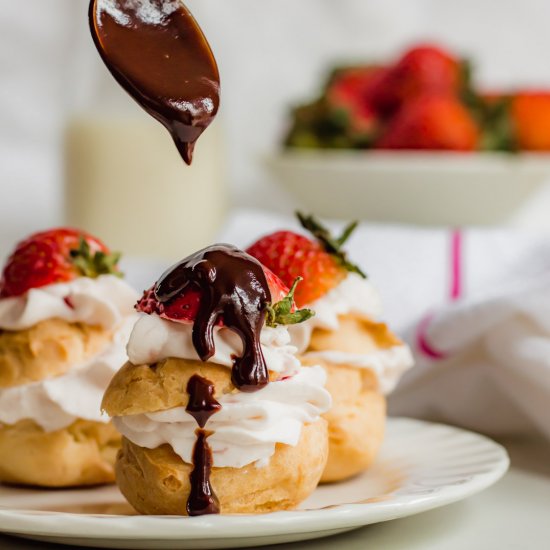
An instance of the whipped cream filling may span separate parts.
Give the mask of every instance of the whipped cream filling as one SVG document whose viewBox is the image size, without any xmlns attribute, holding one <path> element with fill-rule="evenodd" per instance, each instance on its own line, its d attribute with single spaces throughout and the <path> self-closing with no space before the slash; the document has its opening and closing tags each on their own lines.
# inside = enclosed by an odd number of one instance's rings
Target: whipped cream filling
<svg viewBox="0 0 550 550">
<path fill-rule="evenodd" d="M 336 330 L 339 326 L 339 316 L 343 315 L 352 314 L 372 319 L 378 319 L 382 313 L 382 305 L 380 296 L 372 283 L 368 280 L 355 273 L 348 273 L 347 277 L 337 286 L 321 298 L 309 306 L 317 313 L 311 321 L 313 326 L 330 330 Z"/>
<path fill-rule="evenodd" d="M 380 296 L 371 282 L 355 273 L 349 273 L 341 283 L 318 300 L 307 306 L 315 312 L 315 316 L 306 322 L 289 327 L 292 343 L 297 347 L 299 352 L 304 352 L 309 345 L 312 333 L 315 328 L 319 328 L 332 331 L 337 331 L 340 325 L 339 316 L 353 314 L 374 320 L 380 317 L 382 313 L 382 306 Z"/>
<path fill-rule="evenodd" d="M 410 348 L 405 344 L 400 345 L 389 348 L 381 348 L 373 352 L 362 354 L 355 354 L 334 350 L 329 350 L 317 352 L 307 352 L 310 343 L 313 330 L 317 328 L 336 332 L 340 327 L 339 316 L 352 314 L 370 320 L 377 320 L 382 314 L 382 304 L 378 293 L 370 281 L 365 279 L 354 273 L 350 273 L 340 284 L 310 306 L 316 313 L 315 317 L 304 323 L 289 327 L 292 343 L 304 357 L 322 360 L 335 365 L 349 365 L 359 368 L 366 368 L 371 370 L 377 375 L 381 391 L 387 395 L 393 391 L 402 376 L 415 362 Z"/>
<path fill-rule="evenodd" d="M 308 352 L 303 356 L 316 360 L 321 360 L 334 365 L 348 365 L 353 367 L 369 369 L 375 373 L 379 382 L 379 389 L 384 395 L 388 395 L 394 390 L 404 373 L 414 365 L 414 357 L 408 345 L 404 344 L 403 345 L 382 349 L 366 354 L 355 354 L 337 351 Z"/>
<path fill-rule="evenodd" d="M 69 427 L 76 419 L 81 419 L 105 423 L 109 422 L 109 417 L 101 412 L 101 403 L 105 390 L 116 372 L 126 361 L 125 345 L 135 322 L 136 315 L 133 315 L 125 319 L 106 348 L 83 365 L 76 366 L 64 375 L 29 384 L 4 389 L 0 389 L 0 424 L 13 425 L 22 420 L 33 420 L 46 432 L 51 432 Z"/>
<path fill-rule="evenodd" d="M 101 326 L 109 331 L 121 324 L 126 317 L 133 314 L 133 307 L 138 298 L 138 293 L 123 280 L 113 275 L 104 275 L 95 279 L 81 277 L 66 283 L 60 283 L 30 290 L 22 296 L 0 299 L 0 329 L 12 331 L 26 330 L 43 321 L 56 318 L 72 323 L 82 323 L 93 326 Z"/>
<path fill-rule="evenodd" d="M 135 326 L 128 344 L 128 357 L 134 365 L 153 364 L 168 358 L 176 358 L 192 360 L 200 360 L 192 341 L 193 323 L 180 323 L 167 320 L 155 315 L 142 314 Z M 300 363 L 296 356 L 297 348 L 291 344 L 291 339 L 288 329 L 282 325 L 276 328 L 264 327 L 261 332 L 261 344 L 265 360 L 269 370 L 280 374 L 291 375 L 295 374 L 300 369 Z M 229 367 L 233 366 L 235 356 L 240 356 L 243 351 L 243 345 L 239 336 L 233 331 L 224 327 L 214 327 L 215 354 L 209 362 Z"/>
<path fill-rule="evenodd" d="M 328 411 L 331 405 L 330 395 L 324 388 L 326 374 L 321 367 L 299 367 L 295 374 L 270 383 L 265 388 L 253 393 L 234 393 L 216 397 L 222 408 L 207 422 L 206 429 L 213 432 L 208 441 L 213 453 L 214 466 L 240 468 L 253 463 L 258 467 L 266 466 L 274 453 L 277 443 L 293 446 L 298 445 L 304 424 L 316 422 L 322 414 Z M 167 444 L 187 463 L 192 463 L 192 454 L 196 439 L 197 422 L 182 406 L 160 412 L 120 417 L 112 419 L 119 432 L 136 445 L 151 449 Z"/>
</svg>

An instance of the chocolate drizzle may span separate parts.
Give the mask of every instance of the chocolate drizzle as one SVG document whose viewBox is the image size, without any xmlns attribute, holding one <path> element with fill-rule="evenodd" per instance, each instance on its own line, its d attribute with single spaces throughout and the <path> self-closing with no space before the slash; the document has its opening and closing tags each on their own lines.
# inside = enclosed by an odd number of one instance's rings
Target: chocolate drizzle
<svg viewBox="0 0 550 550">
<path fill-rule="evenodd" d="M 194 375 L 189 381 L 187 387 L 187 391 L 189 395 L 189 400 L 186 410 L 190 415 L 194 417 L 200 428 L 204 428 L 210 417 L 221 410 L 221 406 L 214 396 L 214 386 L 209 380 L 205 379 L 198 375 Z"/>
<path fill-rule="evenodd" d="M 181 2 L 174 0 L 91 0 L 89 13 L 92 36 L 99 52 L 107 67 L 117 81 L 133 98 L 144 109 L 167 128 L 185 162 L 191 164 L 196 141 L 213 120 L 217 113 L 220 101 L 220 80 L 217 65 L 207 40 L 192 15 Z"/>
<path fill-rule="evenodd" d="M 212 451 L 208 443 L 207 438 L 212 434 L 202 429 L 196 431 L 197 439 L 193 452 L 193 469 L 189 476 L 191 488 L 187 503 L 187 512 L 189 516 L 197 516 L 211 514 L 218 514 L 220 511 L 218 499 L 211 486 L 210 479 L 211 472 L 213 465 Z"/>
<path fill-rule="evenodd" d="M 195 516 L 220 513 L 219 502 L 211 485 L 210 478 L 213 465 L 212 451 L 207 440 L 211 433 L 203 429 L 211 416 L 221 410 L 221 406 L 214 397 L 214 386 L 212 382 L 195 374 L 188 382 L 187 389 L 189 400 L 186 411 L 194 417 L 200 427 L 196 432 L 197 440 L 194 447 L 192 460 L 193 464 L 193 469 L 189 477 L 191 488 L 187 503 L 187 512 L 189 516 Z"/>
<path fill-rule="evenodd" d="M 192 337 L 194 346 L 201 360 L 207 361 L 215 355 L 215 347 L 213 333 L 214 327 L 221 316 L 225 326 L 234 331 L 240 336 L 243 344 L 243 355 L 234 359 L 232 378 L 233 384 L 242 391 L 249 392 L 257 391 L 269 383 L 269 374 L 260 343 L 260 334 L 265 322 L 266 306 L 271 300 L 271 295 L 265 274 L 259 262 L 239 249 L 230 245 L 214 245 L 192 255 L 170 269 L 161 277 L 155 289 L 156 299 L 162 303 L 168 303 L 176 298 L 189 287 L 193 286 L 201 292 L 200 306 L 194 323 Z"/>
</svg>

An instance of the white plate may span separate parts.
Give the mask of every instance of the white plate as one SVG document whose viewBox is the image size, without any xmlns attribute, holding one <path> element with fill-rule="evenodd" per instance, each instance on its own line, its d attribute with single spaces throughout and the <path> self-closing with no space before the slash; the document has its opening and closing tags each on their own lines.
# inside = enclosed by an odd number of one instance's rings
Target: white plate
<svg viewBox="0 0 550 550">
<path fill-rule="evenodd" d="M 379 460 L 367 473 L 349 482 L 320 487 L 297 511 L 276 513 L 258 516 L 205 516 L 197 518 L 127 516 L 130 511 L 115 487 L 87 490 L 63 491 L 43 491 L 0 488 L 0 531 L 25 537 L 65 544 L 111 548 L 192 549 L 238 548 L 320 538 L 375 523 L 408 516 L 458 501 L 481 491 L 497 481 L 507 470 L 509 461 L 506 451 L 487 438 L 451 427 L 407 419 L 389 419 L 386 441 Z"/>
<path fill-rule="evenodd" d="M 498 153 L 402 152 L 374 151 L 295 151 L 289 150 L 267 158 L 267 166 L 278 182 L 294 195 L 302 207 L 323 216 L 335 218 L 434 225 L 491 225 L 512 222 L 526 204 L 531 201 L 540 187 L 550 181 L 550 154 L 527 154 L 515 155 Z"/>
</svg>

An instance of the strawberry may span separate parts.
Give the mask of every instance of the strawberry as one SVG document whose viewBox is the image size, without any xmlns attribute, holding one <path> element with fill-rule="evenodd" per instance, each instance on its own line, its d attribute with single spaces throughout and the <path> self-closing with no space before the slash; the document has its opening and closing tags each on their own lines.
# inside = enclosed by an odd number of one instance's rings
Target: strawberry
<svg viewBox="0 0 550 550">
<path fill-rule="evenodd" d="M 370 92 L 372 85 L 380 79 L 385 70 L 374 66 L 365 66 L 337 70 L 331 78 L 325 92 L 325 101 L 329 115 L 334 119 L 339 117 L 345 127 L 348 136 L 354 143 L 367 145 L 372 142 L 379 129 L 379 122 L 378 117 L 370 99 Z"/>
<path fill-rule="evenodd" d="M 448 96 L 423 96 L 407 104 L 390 123 L 385 133 L 377 145 L 378 149 L 419 149 L 465 151 L 472 151 L 477 148 L 479 141 L 479 130 L 474 120 L 468 111 L 456 98 Z"/>
<path fill-rule="evenodd" d="M 146 292 L 136 306 L 137 311 L 150 315 L 154 314 L 171 321 L 183 323 L 191 323 L 195 321 L 200 305 L 201 293 L 197 288 L 190 286 L 181 294 L 167 303 L 162 303 L 157 300 L 155 293 L 156 284 Z M 290 290 L 272 271 L 264 267 L 264 271 L 268 284 L 272 301 L 267 307 L 267 326 L 287 325 L 302 322 L 313 316 L 313 312 L 306 310 L 296 310 L 294 299 L 295 291 L 300 279 L 295 280 Z M 218 324 L 223 325 L 223 318 L 220 318 Z"/>
<path fill-rule="evenodd" d="M 333 257 L 325 251 L 320 244 L 304 236 L 288 231 L 281 231 L 262 238 L 247 249 L 248 253 L 277 272 L 282 279 L 286 282 L 293 280 L 298 276 L 304 277 L 304 282 L 298 289 L 296 293 L 296 301 L 299 306 L 312 303 L 336 286 L 345 278 L 345 272 Z"/>
<path fill-rule="evenodd" d="M 379 127 L 378 117 L 367 96 L 369 83 L 372 78 L 373 70 L 369 68 L 344 71 L 329 87 L 326 92 L 325 101 L 328 115 L 335 123 L 339 122 L 342 126 L 345 133 L 352 144 L 360 145 L 362 144 L 366 146 L 373 142 L 378 133 Z"/>
<path fill-rule="evenodd" d="M 186 291 L 175 299 L 167 303 L 162 303 L 158 301 L 155 295 L 156 284 L 144 292 L 143 296 L 136 306 L 137 311 L 150 315 L 157 314 L 163 318 L 177 322 L 193 322 L 197 315 L 199 308 L 201 295 L 199 290 L 191 287 L 187 288 Z"/>
<path fill-rule="evenodd" d="M 544 91 L 523 91 L 515 94 L 499 92 L 483 92 L 476 95 L 470 107 L 480 122 L 483 130 L 482 148 L 489 150 L 510 151 L 550 151 L 550 92 Z"/>
<path fill-rule="evenodd" d="M 81 276 L 94 278 L 104 274 L 112 274 L 121 276 L 117 266 L 120 257 L 117 253 L 111 254 L 108 248 L 98 239 L 82 231 L 68 228 L 59 228 L 35 234 L 19 244 L 8 260 L 3 272 L 0 284 L 0 298 L 19 296 L 31 289 L 38 288 L 57 283 L 67 282 Z"/>
<path fill-rule="evenodd" d="M 317 240 L 312 240 L 306 236 L 288 231 L 280 231 L 262 238 L 247 249 L 247 252 L 276 273 L 284 283 L 289 285 L 300 276 L 304 279 L 302 283 L 296 290 L 295 295 L 296 304 L 300 307 L 313 303 L 335 287 L 345 278 L 348 271 L 356 272 L 364 276 L 360 269 L 349 262 L 341 249 L 358 224 L 354 223 L 347 227 L 340 239 L 333 239 L 327 230 L 312 217 L 308 217 L 298 214 L 302 226 L 313 233 Z"/>
<path fill-rule="evenodd" d="M 517 148 L 521 150 L 532 151 L 550 151 L 550 92 L 543 92 L 530 91 L 516 94 L 511 101 L 510 112 L 511 122 Z"/>
<path fill-rule="evenodd" d="M 330 78 L 326 88 L 325 95 L 329 105 L 335 108 L 352 108 L 359 102 L 368 103 L 368 98 L 369 88 L 371 83 L 382 69 L 372 66 L 360 66 L 356 67 L 342 68 L 334 71 Z"/>
<path fill-rule="evenodd" d="M 420 44 L 411 49 L 373 85 L 370 91 L 370 99 L 372 104 L 380 114 L 387 117 L 396 113 L 406 102 L 421 95 L 428 94 L 449 95 L 458 94 L 464 84 L 464 67 L 460 61 L 450 53 L 437 46 L 428 44 Z"/>
<path fill-rule="evenodd" d="M 295 281 L 294 281 L 288 286 L 272 271 L 264 266 L 263 266 L 265 275 L 267 280 L 271 296 L 273 303 L 277 303 L 288 297 L 289 293 L 289 288 L 291 288 Z"/>
<path fill-rule="evenodd" d="M 369 100 L 369 90 L 372 82 L 377 79 L 382 69 L 376 66 L 355 66 L 335 69 L 330 76 L 321 97 L 312 103 L 294 109 L 294 124 L 286 140 L 288 146 L 304 148 L 311 147 L 336 148 L 364 148 L 372 145 L 379 133 L 379 119 Z"/>
</svg>

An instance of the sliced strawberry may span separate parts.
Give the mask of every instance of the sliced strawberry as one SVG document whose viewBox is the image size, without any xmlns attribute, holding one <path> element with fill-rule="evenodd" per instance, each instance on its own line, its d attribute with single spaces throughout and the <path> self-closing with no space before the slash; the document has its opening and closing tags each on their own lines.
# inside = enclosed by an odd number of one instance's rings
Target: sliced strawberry
<svg viewBox="0 0 550 550">
<path fill-rule="evenodd" d="M 35 234 L 19 244 L 8 260 L 3 272 L 0 284 L 0 298 L 19 296 L 33 288 L 38 288 L 53 284 L 71 281 L 77 277 L 84 276 L 93 278 L 103 274 L 113 274 L 120 276 L 117 265 L 120 258 L 120 254 L 111 254 L 109 250 L 100 240 L 85 232 L 69 228 L 59 228 Z"/>
<path fill-rule="evenodd" d="M 181 295 L 167 303 L 162 303 L 158 301 L 155 295 L 155 286 L 146 291 L 141 299 L 136 306 L 136 310 L 150 315 L 156 314 L 166 319 L 178 322 L 193 322 L 198 312 L 200 304 L 200 293 L 197 289 L 190 287 Z"/>
<path fill-rule="evenodd" d="M 264 266 L 264 271 L 268 284 L 270 291 L 272 303 L 277 303 L 283 300 L 287 297 L 289 293 L 289 289 L 292 285 L 292 283 L 288 286 L 272 271 Z"/>
</svg>

